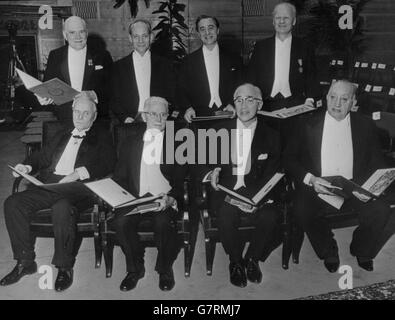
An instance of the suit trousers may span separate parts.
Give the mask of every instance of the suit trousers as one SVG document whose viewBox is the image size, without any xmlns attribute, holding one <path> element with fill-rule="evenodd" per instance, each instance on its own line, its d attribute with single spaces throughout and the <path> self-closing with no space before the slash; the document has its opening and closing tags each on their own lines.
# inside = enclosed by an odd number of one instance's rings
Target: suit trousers
<svg viewBox="0 0 395 320">
<path fill-rule="evenodd" d="M 127 216 L 120 214 L 112 221 L 112 225 L 115 229 L 117 239 L 126 257 L 126 262 L 127 272 L 139 272 L 144 269 L 144 253 L 145 249 L 139 237 L 138 232 L 141 224 L 146 220 L 151 220 L 153 227 L 155 245 L 158 251 L 155 269 L 158 273 L 164 273 L 170 271 L 175 260 L 178 254 L 176 221 L 177 211 L 171 208 L 169 208 L 161 212 L 153 212 L 141 214 L 136 214 Z"/>
<path fill-rule="evenodd" d="M 328 222 L 325 218 L 325 214 L 328 210 L 332 211 L 337 210 L 318 197 L 313 188 L 305 186 L 301 186 L 295 198 L 295 204 L 294 211 L 297 221 L 306 233 L 318 257 L 322 259 L 333 256 L 337 256 L 338 250 L 334 235 Z M 358 214 L 359 226 L 354 230 L 350 249 L 350 253 L 355 256 L 368 259 L 373 259 L 381 249 L 377 245 L 388 221 L 391 212 L 390 207 L 386 202 L 380 199 L 371 201 L 365 203 L 354 197 L 346 200 L 340 210 L 348 210 L 355 209 Z"/>
<path fill-rule="evenodd" d="M 238 228 L 240 225 L 241 217 L 244 216 L 243 219 L 247 219 L 247 223 L 255 226 L 255 230 L 253 230 L 250 238 L 250 242 L 247 251 L 245 255 L 245 259 L 253 258 L 259 261 L 265 248 L 270 247 L 270 243 L 274 240 L 280 215 L 274 206 L 269 205 L 259 209 L 253 213 L 245 213 L 236 207 L 224 201 L 216 213 L 220 239 L 225 251 L 229 256 L 230 262 L 239 263 L 242 261 L 242 256 L 245 244 L 238 234 Z"/>
<path fill-rule="evenodd" d="M 75 261 L 75 252 L 76 224 L 78 216 L 78 210 L 86 209 L 93 204 L 90 195 L 81 193 L 78 194 L 65 196 L 36 187 L 14 194 L 7 198 L 4 204 L 5 223 L 8 231 L 13 252 L 14 258 L 19 261 L 31 261 L 35 259 L 35 253 L 34 249 L 35 241 L 34 235 L 30 231 L 30 224 L 32 217 L 36 211 L 44 209 L 52 208 L 52 218 L 55 246 L 55 250 L 52 262 L 56 267 L 72 268 Z"/>
</svg>

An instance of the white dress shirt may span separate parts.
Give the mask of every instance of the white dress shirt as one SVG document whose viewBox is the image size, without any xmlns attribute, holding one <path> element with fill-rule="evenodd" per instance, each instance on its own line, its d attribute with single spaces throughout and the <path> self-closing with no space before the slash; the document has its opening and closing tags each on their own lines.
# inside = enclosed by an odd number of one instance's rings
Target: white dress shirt
<svg viewBox="0 0 395 320">
<path fill-rule="evenodd" d="M 68 47 L 68 64 L 71 87 L 78 91 L 82 90 L 85 67 L 87 49 L 86 45 L 82 50 L 76 50 L 69 46 Z"/>
<path fill-rule="evenodd" d="M 210 97 L 209 108 L 212 108 L 215 102 L 218 108 L 222 106 L 222 102 L 220 98 L 219 91 L 220 72 L 219 49 L 218 44 L 211 50 L 207 49 L 206 46 L 203 46 L 203 54 L 205 65 L 206 70 L 208 78 L 210 93 Z"/>
<path fill-rule="evenodd" d="M 286 98 L 291 96 L 291 92 L 289 83 L 289 79 L 290 63 L 291 53 L 292 35 L 282 41 L 276 36 L 275 39 L 275 72 L 274 81 L 271 93 L 271 97 L 275 97 L 279 92 Z"/>
<path fill-rule="evenodd" d="M 237 175 L 237 180 L 235 185 L 233 189 L 236 190 L 244 186 L 245 187 L 244 177 L 246 173 L 248 173 L 250 169 L 251 161 L 250 162 L 251 153 L 250 155 L 252 141 L 253 139 L 257 124 L 257 119 L 248 127 L 244 126 L 244 124 L 237 118 L 236 135 L 236 142 L 235 155 L 232 159 L 232 162 L 236 165 L 234 173 Z"/>
<path fill-rule="evenodd" d="M 322 138 L 321 155 L 321 160 L 322 176 L 328 176 L 339 175 L 349 179 L 353 179 L 353 147 L 351 131 L 350 117 L 349 113 L 344 120 L 338 121 L 326 112 Z"/>
<path fill-rule="evenodd" d="M 75 128 L 72 132 L 69 140 L 55 168 L 54 174 L 59 175 L 66 176 L 73 173 L 76 169 L 80 177 L 80 180 L 84 180 L 90 177 L 89 173 L 85 167 L 75 168 L 75 164 L 77 156 L 79 149 L 84 137 L 85 137 L 86 133 L 89 129 L 85 130 L 79 131 Z M 72 136 L 79 136 L 83 138 L 75 138 Z"/>
<path fill-rule="evenodd" d="M 171 186 L 160 170 L 160 166 L 162 155 L 164 132 L 148 130 L 145 133 L 143 138 L 144 142 L 140 168 L 140 179 L 139 183 L 140 187 L 140 192 L 139 196 L 142 196 L 147 193 L 151 193 L 153 195 L 159 195 L 161 192 L 166 194 L 171 190 Z"/>
<path fill-rule="evenodd" d="M 135 75 L 138 91 L 139 97 L 139 101 L 138 112 L 143 112 L 144 108 L 144 103 L 150 96 L 151 71 L 151 54 L 149 50 L 142 56 L 138 52 L 134 51 L 132 55 Z"/>
</svg>

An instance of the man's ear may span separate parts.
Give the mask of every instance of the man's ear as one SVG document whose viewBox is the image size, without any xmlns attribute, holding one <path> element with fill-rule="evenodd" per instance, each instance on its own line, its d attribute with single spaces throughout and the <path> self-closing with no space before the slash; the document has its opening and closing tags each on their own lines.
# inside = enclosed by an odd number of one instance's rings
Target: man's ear
<svg viewBox="0 0 395 320">
<path fill-rule="evenodd" d="M 144 111 L 141 115 L 144 122 L 147 122 L 147 116 L 145 112 Z"/>
<path fill-rule="evenodd" d="M 62 33 L 65 41 L 66 40 L 67 41 L 66 35 L 66 31 L 63 30 Z"/>
<path fill-rule="evenodd" d="M 263 101 L 258 101 L 258 110 L 261 110 L 263 106 Z"/>
<path fill-rule="evenodd" d="M 129 34 L 128 36 L 129 42 L 133 44 L 132 36 Z"/>
<path fill-rule="evenodd" d="M 93 122 L 96 120 L 97 116 L 97 112 L 96 110 L 94 117 Z"/>
</svg>

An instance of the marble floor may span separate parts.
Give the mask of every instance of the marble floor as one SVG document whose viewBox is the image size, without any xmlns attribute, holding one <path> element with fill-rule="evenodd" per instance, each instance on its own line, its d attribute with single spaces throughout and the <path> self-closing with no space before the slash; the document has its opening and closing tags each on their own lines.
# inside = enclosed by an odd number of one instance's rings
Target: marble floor
<svg viewBox="0 0 395 320">
<path fill-rule="evenodd" d="M 192 300 L 243 299 L 251 300 L 258 299 L 291 299 L 340 290 L 339 283 L 342 273 L 329 274 L 316 256 L 307 240 L 303 244 L 299 266 L 291 263 L 288 270 L 281 269 L 281 247 L 275 250 L 265 263 L 260 263 L 264 276 L 260 285 L 250 284 L 242 289 L 232 286 L 228 279 L 228 261 L 222 247 L 218 244 L 215 258 L 212 276 L 207 276 L 205 270 L 205 259 L 203 234 L 200 228 L 198 235 L 197 244 L 190 277 L 185 279 L 183 271 L 183 253 L 181 252 L 174 266 L 176 285 L 172 291 L 164 293 L 158 287 L 158 276 L 154 270 L 154 263 L 156 256 L 156 249 L 146 249 L 146 273 L 135 290 L 126 293 L 119 291 L 119 285 L 125 274 L 125 260 L 120 248 L 115 247 L 113 275 L 110 279 L 105 277 L 104 263 L 100 269 L 94 269 L 93 239 L 84 239 L 75 266 L 74 284 L 66 291 L 61 294 L 49 289 L 40 289 L 40 279 L 44 274 L 37 273 L 23 278 L 19 283 L 8 287 L 0 287 L 0 299 L 156 299 Z M 24 158 L 24 146 L 18 141 L 23 132 L 0 132 L 0 278 L 9 272 L 14 266 L 8 235 L 5 227 L 2 203 L 11 191 L 12 177 L 6 164 L 15 164 Z M 386 281 L 395 278 L 395 236 L 388 242 L 375 260 L 375 271 L 371 273 L 359 268 L 354 257 L 350 256 L 348 247 L 353 228 L 347 228 L 334 231 L 338 242 L 341 264 L 350 266 L 353 273 L 353 286 L 355 287 Z M 50 265 L 53 248 L 53 239 L 38 238 L 36 245 L 37 262 L 39 266 Z M 56 268 L 52 276 L 56 278 Z"/>
</svg>

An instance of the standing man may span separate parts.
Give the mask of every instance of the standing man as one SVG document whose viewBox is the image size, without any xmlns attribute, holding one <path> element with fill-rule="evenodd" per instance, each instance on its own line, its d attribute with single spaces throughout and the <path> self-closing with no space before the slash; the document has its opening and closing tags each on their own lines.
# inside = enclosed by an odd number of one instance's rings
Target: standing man
<svg viewBox="0 0 395 320">
<path fill-rule="evenodd" d="M 92 195 L 89 191 L 83 192 L 77 189 L 75 193 L 65 195 L 34 186 L 26 191 L 16 193 L 7 198 L 4 204 L 4 210 L 6 226 L 9 234 L 14 257 L 17 263 L 14 269 L 0 281 L 0 285 L 5 286 L 18 282 L 24 275 L 36 273 L 37 269 L 35 261 L 34 242 L 30 235 L 30 217 L 38 210 L 52 208 L 52 218 L 55 243 L 55 250 L 52 263 L 59 269 L 55 284 L 55 291 L 64 291 L 73 283 L 73 266 L 76 260 L 73 251 L 76 234 L 77 212 L 89 208 L 92 204 Z M 115 161 L 115 153 L 110 135 L 93 124 L 97 115 L 95 103 L 86 96 L 82 96 L 74 100 L 73 107 L 73 126 L 58 132 L 48 146 L 44 147 L 41 151 L 34 153 L 21 164 L 16 165 L 17 170 L 26 173 L 32 173 L 39 172 L 39 179 L 45 183 L 63 183 L 81 180 L 86 181 L 103 177 L 112 172 Z M 77 207 L 78 211 L 73 208 Z"/>
<path fill-rule="evenodd" d="M 187 56 L 182 64 L 178 80 L 177 95 L 177 104 L 181 109 L 185 111 L 184 117 L 187 122 L 191 122 L 192 117 L 202 115 L 209 115 L 219 110 L 226 110 L 235 111 L 232 105 L 232 95 L 239 79 L 241 65 L 236 59 L 232 58 L 223 50 L 218 46 L 219 24 L 217 17 L 202 15 L 197 18 L 196 23 L 196 29 L 203 44 L 201 48 Z"/>
<path fill-rule="evenodd" d="M 108 100 L 107 91 L 105 87 L 105 81 L 107 81 L 112 60 L 111 56 L 107 51 L 93 52 L 87 46 L 88 31 L 84 20 L 77 16 L 71 16 L 65 20 L 63 27 L 63 35 L 68 44 L 50 52 L 48 57 L 47 66 L 44 75 L 44 82 L 57 77 L 78 91 L 82 91 L 81 95 L 85 95 L 96 102 L 99 117 L 108 115 Z M 72 124 L 72 101 L 55 107 L 55 112 L 58 120 Z M 53 103 L 52 99 L 37 97 L 41 105 L 47 105 Z"/>
<path fill-rule="evenodd" d="M 340 175 L 361 185 L 379 168 L 386 168 L 388 164 L 381 151 L 377 136 L 377 129 L 371 120 L 356 112 L 350 113 L 351 108 L 356 104 L 355 87 L 350 81 L 341 80 L 332 84 L 327 95 L 327 110 L 320 110 L 299 124 L 297 130 L 286 148 L 284 158 L 285 167 L 295 180 L 296 186 L 295 202 L 293 211 L 299 224 L 305 231 L 315 251 L 329 272 L 336 272 L 340 264 L 337 245 L 330 227 L 322 215 L 327 208 L 335 209 L 321 198 L 329 198 L 334 195 L 325 187 L 328 183 L 320 177 L 327 176 L 336 176 Z M 363 196 L 357 193 L 355 197 L 345 200 L 342 209 L 354 209 L 358 212 L 359 226 L 355 229 L 350 247 L 350 253 L 357 258 L 357 262 L 360 267 L 368 271 L 373 271 L 373 260 L 381 248 L 378 244 L 390 214 L 390 206 L 381 199 L 364 202 Z"/>
<path fill-rule="evenodd" d="M 211 186 L 218 191 L 218 183 L 244 196 L 251 198 L 269 181 L 279 168 L 280 162 L 280 140 L 277 132 L 267 126 L 262 118 L 257 116 L 257 111 L 262 108 L 262 98 L 259 88 L 247 83 L 238 87 L 234 94 L 234 103 L 236 108 L 237 118 L 217 126 L 216 130 L 226 130 L 231 141 L 226 154 L 221 151 L 220 160 L 211 172 Z M 226 194 L 222 192 L 216 192 L 210 201 L 211 213 L 216 212 L 220 240 L 230 261 L 229 268 L 231 284 L 244 288 L 247 284 L 247 279 L 253 283 L 260 283 L 262 279 L 262 274 L 259 266 L 259 262 L 265 247 L 270 246 L 275 236 L 275 231 L 280 215 L 274 204 L 267 204 L 256 210 L 252 210 L 235 207 L 224 200 Z M 247 252 L 243 259 L 243 253 L 245 242 L 238 236 L 238 228 L 242 214 L 249 218 L 250 223 L 255 226 Z M 233 160 L 227 162 L 223 157 Z M 213 153 L 217 150 L 209 150 Z"/>
<path fill-rule="evenodd" d="M 290 107 L 304 103 L 311 106 L 313 105 L 314 101 L 320 98 L 320 91 L 316 76 L 315 58 L 313 49 L 306 42 L 292 34 L 292 30 L 296 23 L 296 10 L 293 4 L 283 2 L 276 5 L 273 11 L 273 23 L 275 31 L 275 35 L 261 41 L 257 42 L 248 67 L 247 76 L 247 81 L 256 85 L 261 89 L 263 96 L 263 106 L 265 110 L 270 111 L 286 107 Z"/>
<path fill-rule="evenodd" d="M 165 163 L 166 153 L 173 149 L 166 144 L 168 139 L 175 139 L 165 135 L 166 122 L 168 115 L 168 104 L 166 100 L 160 97 L 150 97 L 145 102 L 142 116 L 145 123 L 137 123 L 132 127 L 132 131 L 130 136 L 120 149 L 120 156 L 114 172 L 114 180 L 136 197 L 141 197 L 147 194 L 158 195 L 164 195 L 158 201 L 161 205 L 153 212 L 144 213 L 144 217 L 148 215 L 152 216 L 155 235 L 155 242 L 158 252 L 155 269 L 159 274 L 159 288 L 164 291 L 171 290 L 175 284 L 172 266 L 178 254 L 176 221 L 183 194 L 183 186 L 186 166 L 177 165 L 177 159 L 171 163 Z M 137 231 L 139 223 L 144 219 L 141 214 L 125 216 L 120 212 L 113 222 L 118 240 L 126 257 L 127 274 L 120 286 L 121 291 L 128 291 L 135 288 L 139 280 L 145 276 L 144 257 L 144 248 L 139 239 Z"/>
<path fill-rule="evenodd" d="M 153 37 L 150 21 L 142 19 L 137 19 L 129 25 L 129 39 L 133 48 L 133 52 L 115 63 L 112 70 L 111 81 L 111 89 L 110 108 L 121 123 L 130 123 L 134 121 L 138 115 L 144 112 L 144 103 L 147 98 L 151 96 L 157 96 L 162 97 L 171 102 L 173 101 L 175 83 L 175 79 L 172 66 L 170 61 L 151 52 L 150 48 Z"/>
</svg>

